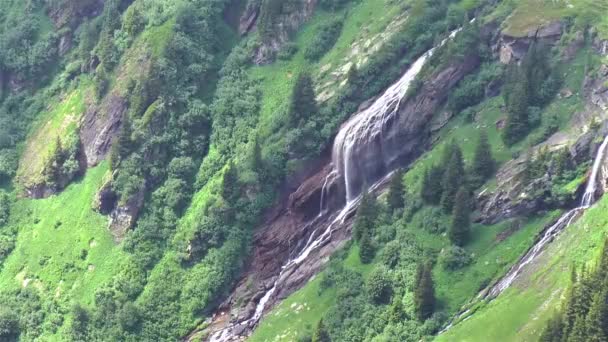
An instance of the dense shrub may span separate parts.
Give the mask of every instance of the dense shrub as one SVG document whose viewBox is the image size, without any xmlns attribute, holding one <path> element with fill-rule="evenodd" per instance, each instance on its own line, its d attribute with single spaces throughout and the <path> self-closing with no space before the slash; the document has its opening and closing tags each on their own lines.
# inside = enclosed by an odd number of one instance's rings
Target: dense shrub
<svg viewBox="0 0 608 342">
<path fill-rule="evenodd" d="M 333 47 L 339 37 L 342 30 L 343 22 L 341 19 L 335 19 L 322 25 L 318 30 L 318 32 L 307 48 L 304 52 L 305 58 L 312 61 L 315 61 L 321 58 L 328 51 Z"/>
<path fill-rule="evenodd" d="M 440 253 L 439 258 L 439 262 L 442 267 L 448 270 L 455 270 L 463 267 L 468 265 L 471 261 L 471 257 L 466 250 L 460 247 L 456 246 L 451 246 L 446 248 Z"/>
</svg>

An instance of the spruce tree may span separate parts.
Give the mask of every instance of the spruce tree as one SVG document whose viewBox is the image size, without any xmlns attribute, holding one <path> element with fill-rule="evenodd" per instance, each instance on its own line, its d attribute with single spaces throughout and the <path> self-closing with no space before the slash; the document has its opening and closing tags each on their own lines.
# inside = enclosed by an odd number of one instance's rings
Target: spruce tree
<svg viewBox="0 0 608 342">
<path fill-rule="evenodd" d="M 469 200 L 468 192 L 465 188 L 461 188 L 458 192 L 455 199 L 455 205 L 454 205 L 452 221 L 448 234 L 451 242 L 456 245 L 462 247 L 467 243 L 470 231 L 470 216 L 471 212 Z"/>
<path fill-rule="evenodd" d="M 563 323 L 560 316 L 556 315 L 548 321 L 546 326 L 541 334 L 539 338 L 539 342 L 562 342 L 562 337 Z"/>
<path fill-rule="evenodd" d="M 463 183 L 465 177 L 464 164 L 461 149 L 456 145 L 452 148 L 452 152 L 450 160 L 446 167 L 443 177 L 442 182 L 443 191 L 442 192 L 441 205 L 446 212 L 451 212 L 453 208 L 454 202 L 456 195 Z"/>
<path fill-rule="evenodd" d="M 375 248 L 374 244 L 373 239 L 369 231 L 363 233 L 359 240 L 359 255 L 360 259 L 363 264 L 368 264 L 372 262 L 375 255 Z"/>
<path fill-rule="evenodd" d="M 376 211 L 375 204 L 375 199 L 366 191 L 364 191 L 358 208 L 356 214 L 355 221 L 353 225 L 353 237 L 355 241 L 359 241 L 365 233 L 366 234 L 373 235 L 373 230 L 375 218 Z"/>
<path fill-rule="evenodd" d="M 578 275 L 575 267 L 573 266 L 571 271 L 571 275 L 570 284 L 568 289 L 566 293 L 566 303 L 564 312 L 563 317 L 563 331 L 562 335 L 566 338 L 568 337 L 573 328 L 577 315 L 576 308 L 577 310 L 577 303 L 576 303 L 578 299 L 577 294 L 577 283 Z"/>
<path fill-rule="evenodd" d="M 405 204 L 404 199 L 405 192 L 403 184 L 403 170 L 398 170 L 392 177 L 390 182 L 387 202 L 389 207 L 393 211 L 399 209 L 403 209 Z"/>
<path fill-rule="evenodd" d="M 488 141 L 487 133 L 482 132 L 479 138 L 478 144 L 477 144 L 471 168 L 471 175 L 474 187 L 477 187 L 481 186 L 485 180 L 489 178 L 493 173 L 496 167 L 496 163 L 492 155 L 491 147 Z"/>
<path fill-rule="evenodd" d="M 604 288 L 595 295 L 589 312 L 586 319 L 586 329 L 588 341 L 593 342 L 603 342 L 608 341 L 608 336 L 606 336 L 606 330 L 608 330 L 608 306 L 607 299 L 608 289 Z"/>
<path fill-rule="evenodd" d="M 239 194 L 240 188 L 238 177 L 238 171 L 236 167 L 233 162 L 230 162 L 227 167 L 223 175 L 222 196 L 224 200 L 231 204 L 235 203 L 237 199 Z"/>
<path fill-rule="evenodd" d="M 326 329 L 322 319 L 321 319 L 317 325 L 313 334 L 312 338 L 312 342 L 331 342 L 331 339 Z"/>
<path fill-rule="evenodd" d="M 307 72 L 302 72 L 298 77 L 298 78 L 292 92 L 289 112 L 292 120 L 292 126 L 297 127 L 302 126 L 313 114 L 317 113 L 318 109 L 312 78 Z"/>
<path fill-rule="evenodd" d="M 513 145 L 526 135 L 530 131 L 529 118 L 529 113 L 528 109 L 530 102 L 530 96 L 532 96 L 529 89 L 530 85 L 527 70 L 525 66 L 514 66 L 509 68 L 509 73 L 507 77 L 507 84 L 505 87 L 505 94 L 504 98 L 507 111 L 507 120 L 503 135 L 504 142 L 508 145 Z"/>
<path fill-rule="evenodd" d="M 587 337 L 585 317 L 581 315 L 578 315 L 573 326 L 572 330 L 568 336 L 567 339 L 568 342 L 588 342 Z"/>
<path fill-rule="evenodd" d="M 435 301 L 436 303 L 434 284 L 432 277 L 432 264 L 427 263 L 419 269 L 419 280 L 417 281 L 414 293 L 414 304 L 417 317 L 421 322 L 427 319 L 433 314 L 435 307 Z"/>
<path fill-rule="evenodd" d="M 421 197 L 425 203 L 433 205 L 438 205 L 441 199 L 443 190 L 442 183 L 444 172 L 443 168 L 439 166 L 433 166 L 426 171 L 423 181 L 421 189 Z"/>
</svg>

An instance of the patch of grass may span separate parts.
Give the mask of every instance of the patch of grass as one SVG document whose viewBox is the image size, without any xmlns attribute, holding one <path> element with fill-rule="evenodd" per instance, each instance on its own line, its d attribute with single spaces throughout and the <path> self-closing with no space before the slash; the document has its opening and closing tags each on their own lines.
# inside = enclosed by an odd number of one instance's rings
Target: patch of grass
<svg viewBox="0 0 608 342">
<path fill-rule="evenodd" d="M 39 289 L 43 298 L 56 298 L 90 304 L 93 300 L 94 290 L 118 271 L 120 263 L 125 261 L 126 257 L 115 243 L 107 227 L 107 218 L 93 211 L 91 204 L 108 168 L 107 163 L 103 163 L 99 166 L 89 170 L 84 178 L 66 188 L 61 194 L 43 200 L 19 199 L 13 207 L 10 224 L 19 231 L 16 247 L 4 262 L 0 275 L 0 288 L 5 289 L 28 286 L 34 286 Z"/>
<path fill-rule="evenodd" d="M 91 84 L 90 80 L 83 78 L 77 88 L 65 94 L 54 103 L 50 104 L 46 113 L 43 113 L 39 118 L 33 129 L 33 133 L 29 137 L 20 161 L 17 173 L 17 180 L 19 184 L 25 187 L 43 183 L 42 173 L 46 161 L 49 159 L 55 145 L 55 140 L 60 139 L 62 143 L 68 143 L 71 137 L 78 134 L 78 129 L 80 120 L 86 109 L 86 97 L 90 96 Z"/>
</svg>

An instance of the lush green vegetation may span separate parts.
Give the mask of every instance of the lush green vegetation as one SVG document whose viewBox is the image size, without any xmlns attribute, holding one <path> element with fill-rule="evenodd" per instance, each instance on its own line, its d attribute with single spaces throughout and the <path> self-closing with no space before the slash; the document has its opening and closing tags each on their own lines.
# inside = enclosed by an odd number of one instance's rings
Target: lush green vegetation
<svg viewBox="0 0 608 342">
<path fill-rule="evenodd" d="M 536 0 L 501 1 L 496 8 L 474 0 L 405 0 L 322 0 L 311 19 L 297 32 L 282 32 L 286 18 L 301 9 L 299 1 L 253 0 L 248 5 L 261 6 L 255 35 L 238 36 L 236 19 L 246 7 L 246 1 L 162 0 L 80 0 L 26 1 L 6 0 L 0 7 L 0 54 L 0 340 L 86 341 L 91 340 L 178 340 L 200 325 L 227 295 L 247 260 L 253 230 L 273 203 L 284 179 L 326 150 L 340 124 L 363 102 L 391 84 L 415 59 L 458 26 L 464 29 L 435 54 L 416 83 L 457 59 L 480 58 L 481 67 L 458 84 L 444 108 L 455 116 L 438 134 L 438 143 L 405 173 L 395 173 L 386 198 L 365 196 L 356 216 L 353 241 L 334 257 L 325 271 L 280 305 L 262 323 L 251 340 L 418 340 L 432 335 L 484 286 L 501 274 L 530 244 L 533 236 L 553 215 L 514 220 L 490 226 L 473 223 L 473 194 L 491 183 L 498 166 L 565 127 L 573 111 L 580 107 L 580 96 L 553 99 L 561 81 L 578 94 L 586 70 L 596 65 L 585 48 L 570 65 L 545 64 L 544 48 L 534 47 L 521 67 L 504 68 L 492 60 L 488 41 L 479 33 L 482 21 L 470 22 L 471 15 L 501 17 L 513 10 L 503 26 L 515 35 L 540 22 L 534 16 L 548 8 L 543 18 L 568 18 L 568 35 L 592 25 L 601 37 L 607 31 L 605 18 L 599 15 L 606 1 L 575 0 L 568 10 L 560 2 L 535 4 Z M 551 187 L 538 190 L 556 208 L 571 199 L 584 177 L 585 165 L 575 168 L 568 153 L 541 151 L 528 157 L 524 181 L 533 182 L 551 170 Z M 85 171 L 80 135 L 85 113 L 95 110 L 104 112 L 116 97 L 126 104 L 106 162 Z M 137 220 L 123 241 L 115 241 L 107 228 L 108 218 L 99 213 L 98 190 L 110 191 L 117 207 L 144 199 Z M 250 61 L 261 46 L 286 37 L 290 40 L 269 65 L 253 66 Z M 504 142 L 495 122 L 504 118 L 503 101 L 508 111 L 508 127 L 526 126 Z M 39 200 L 24 198 L 24 192 L 42 188 L 58 194 Z M 487 96 L 507 76 L 504 98 Z M 532 310 L 538 300 L 519 304 Z"/>
</svg>

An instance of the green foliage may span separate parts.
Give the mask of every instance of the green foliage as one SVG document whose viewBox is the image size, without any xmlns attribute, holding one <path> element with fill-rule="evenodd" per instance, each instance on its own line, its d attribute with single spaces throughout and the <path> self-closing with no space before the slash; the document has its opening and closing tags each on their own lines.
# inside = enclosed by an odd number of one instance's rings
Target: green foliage
<svg viewBox="0 0 608 342">
<path fill-rule="evenodd" d="M 455 205 L 454 203 L 452 222 L 448 234 L 451 242 L 458 246 L 463 246 L 468 242 L 470 231 L 470 227 L 471 223 L 470 218 L 471 213 L 469 196 L 467 188 L 460 188 L 455 198 Z"/>
<path fill-rule="evenodd" d="M 0 310 L 0 339 L 7 341 L 16 341 L 19 335 L 20 331 L 18 318 L 17 314 L 11 311 L 7 308 L 3 307 Z"/>
<path fill-rule="evenodd" d="M 604 341 L 608 335 L 608 293 L 608 240 L 606 240 L 601 254 L 595 269 L 589 272 L 583 267 L 579 274 L 574 267 L 572 270 L 571 285 L 567 292 L 563 312 L 549 320 L 546 324 L 542 334 L 539 340 L 552 342 L 563 341 L 573 342 L 586 341 Z"/>
<path fill-rule="evenodd" d="M 436 302 L 434 284 L 432 277 L 432 265 L 428 262 L 419 264 L 416 274 L 416 278 L 414 284 L 414 305 L 417 318 L 421 321 L 423 321 L 431 317 L 435 309 Z"/>
<path fill-rule="evenodd" d="M 470 172 L 471 182 L 474 187 L 479 187 L 495 172 L 496 166 L 496 162 L 493 157 L 491 148 L 486 132 L 481 132 L 478 143 L 475 150 Z"/>
<path fill-rule="evenodd" d="M 388 194 L 387 203 L 390 209 L 394 211 L 404 208 L 405 204 L 405 191 L 403 183 L 403 170 L 397 170 L 392 177 L 389 185 L 389 189 Z"/>
<path fill-rule="evenodd" d="M 9 218 L 11 201 L 8 194 L 3 190 L 0 189 L 0 227 L 1 227 L 7 224 Z"/>
<path fill-rule="evenodd" d="M 460 188 L 464 184 L 465 174 L 464 163 L 461 148 L 457 145 L 452 145 L 450 148 L 446 149 L 446 156 L 449 155 L 448 161 L 445 165 L 445 169 L 442 180 L 442 188 L 443 188 L 441 200 L 441 206 L 446 212 L 450 212 L 454 206 L 457 194 Z"/>
<path fill-rule="evenodd" d="M 512 64 L 508 67 L 503 94 L 508 115 L 503 135 L 503 139 L 507 145 L 513 145 L 527 135 L 529 131 L 537 125 L 539 121 L 531 119 L 531 106 L 542 108 L 552 99 L 560 88 L 563 81 L 560 75 L 559 68 L 550 64 L 550 57 L 547 46 L 533 42 L 530 46 L 529 50 L 520 65 Z"/>
<path fill-rule="evenodd" d="M 443 191 L 442 184 L 442 180 L 444 172 L 443 168 L 439 166 L 432 166 L 431 168 L 426 170 L 424 176 L 421 188 L 421 197 L 425 203 L 435 205 L 439 204 L 441 200 Z"/>
<path fill-rule="evenodd" d="M 448 270 L 456 270 L 466 266 L 470 264 L 472 260 L 468 252 L 464 249 L 458 246 L 450 246 L 443 250 L 439 256 L 439 264 L 444 268 Z"/>
<path fill-rule="evenodd" d="M 311 61 L 317 61 L 322 57 L 333 47 L 340 35 L 342 28 L 344 22 L 340 19 L 335 19 L 331 21 L 323 24 L 319 29 L 318 33 L 310 43 L 310 44 L 304 52 L 305 58 Z"/>
<path fill-rule="evenodd" d="M 377 303 L 389 303 L 393 292 L 391 280 L 389 272 L 384 266 L 380 266 L 373 269 L 369 275 L 366 281 L 365 287 L 368 295 L 372 302 Z"/>
<path fill-rule="evenodd" d="M 316 327 L 311 340 L 313 342 L 331 342 L 331 339 L 324 325 L 323 320 L 320 320 Z"/>
</svg>

